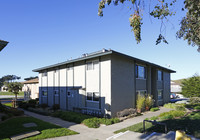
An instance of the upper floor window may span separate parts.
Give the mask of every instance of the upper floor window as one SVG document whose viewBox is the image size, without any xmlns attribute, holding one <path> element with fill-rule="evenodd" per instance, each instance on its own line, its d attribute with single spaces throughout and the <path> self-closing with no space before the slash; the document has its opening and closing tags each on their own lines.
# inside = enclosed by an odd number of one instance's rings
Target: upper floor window
<svg viewBox="0 0 200 140">
<path fill-rule="evenodd" d="M 137 78 L 142 79 L 146 79 L 146 67 L 138 65 L 137 64 L 135 68 L 137 69 L 135 69 L 136 77 Z"/>
<path fill-rule="evenodd" d="M 47 72 L 43 72 L 42 74 L 42 78 L 43 77 L 47 76 Z"/>
<path fill-rule="evenodd" d="M 97 61 L 91 61 L 93 62 L 88 62 L 87 65 L 87 70 L 92 70 L 100 68 L 99 67 L 99 62 Z"/>
<path fill-rule="evenodd" d="M 157 71 L 158 75 L 157 80 L 160 81 L 164 80 L 163 79 L 163 72 L 159 70 Z"/>
</svg>

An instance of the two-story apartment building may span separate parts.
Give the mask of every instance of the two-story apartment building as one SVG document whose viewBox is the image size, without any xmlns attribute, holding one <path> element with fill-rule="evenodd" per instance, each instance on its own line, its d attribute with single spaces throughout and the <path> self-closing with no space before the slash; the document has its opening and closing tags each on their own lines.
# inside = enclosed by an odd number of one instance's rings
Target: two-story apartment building
<svg viewBox="0 0 200 140">
<path fill-rule="evenodd" d="M 136 102 L 137 94 L 152 94 L 156 105 L 161 105 L 169 101 L 170 97 L 170 73 L 176 72 L 171 70 L 149 62 L 126 55 L 112 50 L 106 50 L 104 49 L 101 51 L 89 54 L 85 54 L 80 58 L 75 59 L 49 66 L 33 70 L 35 72 L 39 72 L 39 100 L 40 104 L 47 104 L 52 107 L 55 104 L 59 104 L 61 109 L 65 110 L 78 111 L 85 113 L 91 114 L 102 115 L 109 114 L 107 115 L 115 116 L 117 112 L 127 108 L 136 108 Z"/>
</svg>

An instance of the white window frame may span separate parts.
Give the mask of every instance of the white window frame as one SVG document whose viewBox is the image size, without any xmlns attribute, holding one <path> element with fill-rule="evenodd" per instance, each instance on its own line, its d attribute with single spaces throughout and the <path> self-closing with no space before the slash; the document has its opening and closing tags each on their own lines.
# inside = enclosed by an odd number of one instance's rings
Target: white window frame
<svg viewBox="0 0 200 140">
<path fill-rule="evenodd" d="M 163 99 L 163 89 L 158 89 L 157 92 L 158 94 L 157 95 L 158 101 L 162 101 Z M 159 99 L 159 91 L 161 91 L 161 99 Z"/>
</svg>

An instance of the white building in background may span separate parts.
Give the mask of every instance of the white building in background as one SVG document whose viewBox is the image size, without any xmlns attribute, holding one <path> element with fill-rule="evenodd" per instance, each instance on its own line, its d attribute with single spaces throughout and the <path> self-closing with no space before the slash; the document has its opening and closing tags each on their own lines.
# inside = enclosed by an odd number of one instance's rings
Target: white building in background
<svg viewBox="0 0 200 140">
<path fill-rule="evenodd" d="M 161 105 L 170 101 L 170 73 L 175 72 L 167 68 L 136 58 L 111 50 L 104 50 L 89 54 L 85 54 L 80 58 L 75 59 L 49 66 L 48 66 L 33 70 L 35 72 L 39 72 L 39 104 L 47 104 L 52 107 L 55 104 L 59 104 L 60 108 L 64 110 L 77 111 L 84 113 L 101 116 L 106 115 L 116 116 L 117 112 L 127 108 L 136 108 L 136 102 L 137 94 L 152 94 L 156 105 Z"/>
<path fill-rule="evenodd" d="M 37 78 L 29 80 L 28 81 L 22 82 L 23 86 L 22 90 L 24 93 L 24 100 L 34 99 L 39 98 L 39 79 Z"/>
<path fill-rule="evenodd" d="M 175 94 L 182 92 L 182 88 L 179 83 L 177 83 L 173 81 L 171 81 L 171 93 L 177 93 Z"/>
</svg>

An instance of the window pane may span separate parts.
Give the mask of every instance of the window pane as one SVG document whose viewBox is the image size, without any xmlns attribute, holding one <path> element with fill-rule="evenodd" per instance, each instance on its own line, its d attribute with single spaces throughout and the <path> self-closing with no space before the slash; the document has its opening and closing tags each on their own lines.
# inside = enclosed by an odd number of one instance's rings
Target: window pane
<svg viewBox="0 0 200 140">
<path fill-rule="evenodd" d="M 98 61 L 94 61 L 93 63 L 94 69 L 99 69 L 99 62 Z"/>
<path fill-rule="evenodd" d="M 158 90 L 158 100 L 162 100 L 163 98 L 163 90 Z"/>
<path fill-rule="evenodd" d="M 92 70 L 93 69 L 92 66 L 92 62 L 88 62 L 90 63 L 87 63 L 87 70 Z"/>
<path fill-rule="evenodd" d="M 143 78 L 144 80 L 145 77 L 145 72 L 146 74 L 145 70 L 145 67 L 141 66 L 138 66 L 138 78 Z"/>
<path fill-rule="evenodd" d="M 158 70 L 158 79 L 156 79 L 160 81 L 163 80 L 162 71 Z"/>
<path fill-rule="evenodd" d="M 137 66 L 136 64 L 135 69 L 136 78 L 138 78 L 138 64 Z"/>
<path fill-rule="evenodd" d="M 87 100 L 91 100 L 92 102 L 92 94 L 93 93 L 89 92 L 87 94 Z"/>
<path fill-rule="evenodd" d="M 57 90 L 55 90 L 54 93 L 56 95 L 58 95 L 59 91 Z"/>
<path fill-rule="evenodd" d="M 42 91 L 42 95 L 45 96 L 47 96 L 47 91 Z"/>
<path fill-rule="evenodd" d="M 93 93 L 93 101 L 99 101 L 99 93 Z"/>
<path fill-rule="evenodd" d="M 47 72 L 43 72 L 45 73 L 42 73 L 42 77 L 43 77 L 47 76 Z"/>
</svg>

